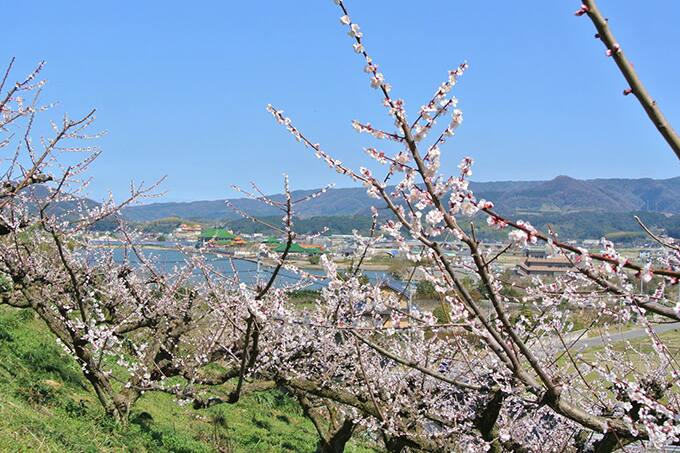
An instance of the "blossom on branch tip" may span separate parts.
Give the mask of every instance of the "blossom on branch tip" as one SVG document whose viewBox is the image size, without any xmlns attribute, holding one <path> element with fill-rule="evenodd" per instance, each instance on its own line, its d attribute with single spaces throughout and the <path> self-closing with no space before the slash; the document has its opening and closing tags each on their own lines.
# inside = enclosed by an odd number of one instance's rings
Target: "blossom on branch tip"
<svg viewBox="0 0 680 453">
<path fill-rule="evenodd" d="M 375 148 L 369 147 L 370 148 L 365 148 L 366 153 L 374 159 L 380 163 L 385 164 L 388 162 L 384 152 L 376 150 Z"/>
<path fill-rule="evenodd" d="M 380 87 L 383 83 L 384 82 L 384 78 L 383 74 L 379 73 L 376 73 L 371 79 L 371 87 L 376 88 Z"/>
<path fill-rule="evenodd" d="M 472 201 L 468 198 L 466 198 L 462 203 L 460 208 L 463 215 L 468 216 L 472 216 L 478 212 L 478 209 Z"/>
<path fill-rule="evenodd" d="M 517 224 L 519 228 L 512 231 L 508 234 L 509 239 L 516 244 L 525 247 L 528 243 L 533 244 L 537 243 L 536 230 L 530 223 L 525 221 L 519 220 Z"/>
<path fill-rule="evenodd" d="M 437 209 L 431 209 L 426 216 L 426 220 L 429 224 L 434 225 L 436 225 L 443 221 L 444 217 L 442 213 Z"/>
<path fill-rule="evenodd" d="M 520 230 L 512 230 L 508 235 L 509 239 L 514 243 L 522 246 L 526 246 L 528 238 L 528 236 L 524 231 Z"/>
<path fill-rule="evenodd" d="M 484 199 L 481 199 L 477 204 L 479 209 L 493 209 L 494 205 L 491 201 L 488 201 Z"/>
<path fill-rule="evenodd" d="M 410 156 L 404 152 L 400 152 L 395 156 L 394 161 L 402 165 L 406 165 L 410 160 Z"/>
<path fill-rule="evenodd" d="M 502 219 L 500 217 L 494 216 L 491 216 L 487 217 L 487 224 L 491 227 L 495 229 L 502 229 L 506 227 L 507 227 L 507 223 Z"/>
<path fill-rule="evenodd" d="M 465 157 L 458 166 L 459 170 L 460 168 L 461 177 L 465 177 L 473 175 L 472 174 L 472 172 L 471 167 L 473 163 L 473 159 L 469 157 Z"/>
<path fill-rule="evenodd" d="M 355 24 L 351 24 L 350 29 L 348 33 L 350 37 L 356 38 L 360 38 L 364 35 L 363 34 L 360 30 L 359 25 L 354 23 Z"/>
</svg>

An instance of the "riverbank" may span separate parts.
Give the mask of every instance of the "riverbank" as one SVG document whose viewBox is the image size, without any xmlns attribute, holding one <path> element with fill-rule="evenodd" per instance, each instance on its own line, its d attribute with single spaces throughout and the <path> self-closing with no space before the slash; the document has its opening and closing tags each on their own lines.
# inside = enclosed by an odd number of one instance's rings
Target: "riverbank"
<svg viewBox="0 0 680 453">
<path fill-rule="evenodd" d="M 145 250 L 169 251 L 181 253 L 195 254 L 206 253 L 238 260 L 246 261 L 254 263 L 258 263 L 258 258 L 256 254 L 241 254 L 237 255 L 233 252 L 223 249 L 216 248 L 202 249 L 196 249 L 189 247 L 181 247 L 168 245 L 154 244 L 137 244 L 138 247 Z M 311 263 L 307 260 L 289 258 L 286 262 L 304 270 L 323 270 L 323 266 L 319 264 L 315 264 Z M 387 263 L 374 263 L 366 262 L 362 264 L 362 269 L 367 271 L 382 272 L 388 272 L 391 266 Z M 111 243 L 102 244 L 92 243 L 89 245 L 94 248 L 113 249 L 122 249 L 126 247 L 121 243 Z M 352 263 L 343 260 L 335 262 L 339 271 L 347 271 Z M 267 267 L 275 267 L 277 263 L 273 260 L 267 259 L 260 259 L 260 264 Z"/>
</svg>

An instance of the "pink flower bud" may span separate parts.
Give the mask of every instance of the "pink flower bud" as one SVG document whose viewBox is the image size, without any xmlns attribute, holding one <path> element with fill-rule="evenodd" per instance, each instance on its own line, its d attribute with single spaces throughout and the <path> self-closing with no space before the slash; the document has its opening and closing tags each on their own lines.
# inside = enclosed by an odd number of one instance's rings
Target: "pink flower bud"
<svg viewBox="0 0 680 453">
<path fill-rule="evenodd" d="M 581 16 L 587 13 L 589 10 L 588 6 L 587 6 L 584 4 L 582 4 L 579 10 L 578 10 L 574 13 L 576 17 L 577 16 Z"/>
<path fill-rule="evenodd" d="M 606 53 L 607 57 L 610 57 L 620 51 L 620 47 L 618 43 L 614 43 L 610 49 L 607 49 Z"/>
</svg>

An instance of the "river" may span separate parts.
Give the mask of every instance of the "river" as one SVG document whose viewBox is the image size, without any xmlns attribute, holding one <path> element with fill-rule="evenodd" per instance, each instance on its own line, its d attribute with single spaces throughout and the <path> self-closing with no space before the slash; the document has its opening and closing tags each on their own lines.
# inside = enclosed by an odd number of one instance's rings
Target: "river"
<svg viewBox="0 0 680 453">
<path fill-rule="evenodd" d="M 206 252 L 204 256 L 207 262 L 217 271 L 226 276 L 233 276 L 235 268 L 240 280 L 247 284 L 252 284 L 258 281 L 266 281 L 271 275 L 273 268 L 265 265 L 260 265 L 253 259 L 229 256 L 219 253 Z M 172 247 L 173 244 L 151 243 L 144 243 L 140 248 L 148 259 L 153 262 L 160 271 L 169 272 L 176 268 L 185 265 L 188 256 L 181 251 L 163 247 Z M 373 283 L 386 283 L 398 290 L 402 290 L 405 283 L 384 271 L 366 270 L 362 273 Z M 276 286 L 280 287 L 292 284 L 301 279 L 296 273 L 282 269 L 277 277 Z M 93 241 L 95 245 L 104 248 L 112 246 L 114 259 L 118 262 L 123 262 L 127 251 L 114 242 L 100 243 Z M 304 272 L 323 278 L 324 271 L 317 269 L 304 269 Z M 324 285 L 326 280 L 322 280 L 311 283 L 308 289 L 319 289 Z M 139 264 L 138 258 L 132 253 L 127 252 L 128 260 L 133 265 Z M 195 276 L 199 276 L 198 270 Z"/>
</svg>

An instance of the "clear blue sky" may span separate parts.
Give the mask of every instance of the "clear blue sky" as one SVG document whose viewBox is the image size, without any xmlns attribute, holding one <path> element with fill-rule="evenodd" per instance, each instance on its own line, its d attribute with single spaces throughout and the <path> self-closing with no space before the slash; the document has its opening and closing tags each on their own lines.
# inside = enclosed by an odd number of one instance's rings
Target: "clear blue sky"
<svg viewBox="0 0 680 453">
<path fill-rule="evenodd" d="M 235 195 L 229 186 L 255 180 L 268 192 L 280 192 L 281 172 L 288 172 L 294 188 L 315 188 L 332 181 L 343 187 L 351 184 L 330 171 L 279 127 L 265 110 L 267 102 L 285 110 L 308 135 L 355 168 L 368 160 L 361 147 L 367 142 L 350 128 L 352 118 L 387 124 L 376 91 L 372 90 L 345 29 L 339 23 L 339 11 L 331 0 L 257 1 L 43 1 L 28 1 L 4 25 L 3 34 L 11 37 L 0 52 L 1 62 L 16 55 L 22 73 L 41 58 L 48 61 L 46 99 L 57 100 L 74 116 L 96 106 L 99 128 L 109 132 L 99 143 L 104 153 L 91 172 L 95 179 L 89 193 L 97 199 L 109 189 L 121 196 L 132 181 L 168 175 L 166 200 L 216 199 Z M 588 18 L 573 16 L 580 3 L 576 0 L 530 2 L 441 0 L 415 1 L 393 0 L 372 1 L 346 0 L 353 18 L 365 32 L 365 44 L 394 88 L 393 95 L 404 98 L 413 112 L 428 99 L 450 68 L 467 59 L 471 67 L 455 90 L 466 119 L 457 135 L 443 150 L 444 169 L 452 172 L 463 155 L 475 157 L 474 180 L 547 179 L 564 174 L 580 178 L 613 177 L 672 177 L 680 175 L 680 165 L 633 98 L 620 95 L 626 84 L 600 42 L 593 39 L 594 30 Z M 680 127 L 680 1 L 599 0 L 618 39 L 671 122 Z"/>
</svg>

